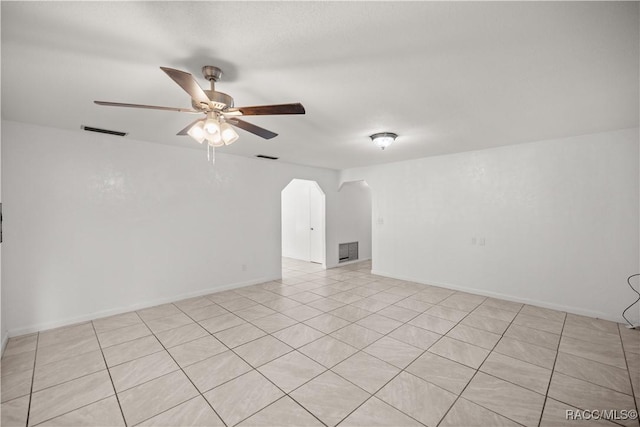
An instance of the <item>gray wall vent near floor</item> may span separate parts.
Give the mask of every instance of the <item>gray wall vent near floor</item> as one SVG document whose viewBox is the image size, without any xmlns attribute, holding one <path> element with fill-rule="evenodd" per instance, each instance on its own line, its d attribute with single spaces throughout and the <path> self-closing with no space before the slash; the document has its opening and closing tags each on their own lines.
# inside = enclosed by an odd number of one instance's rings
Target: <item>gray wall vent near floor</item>
<svg viewBox="0 0 640 427">
<path fill-rule="evenodd" d="M 339 244 L 339 261 L 340 263 L 349 261 L 358 260 L 358 242 L 351 242 L 349 243 L 343 243 Z"/>
</svg>

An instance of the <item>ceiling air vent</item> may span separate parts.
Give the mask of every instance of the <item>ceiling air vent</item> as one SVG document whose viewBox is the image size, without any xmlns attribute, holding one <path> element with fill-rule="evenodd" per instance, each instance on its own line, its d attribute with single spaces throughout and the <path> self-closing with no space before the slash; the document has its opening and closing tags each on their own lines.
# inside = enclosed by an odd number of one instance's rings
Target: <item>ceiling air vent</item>
<svg viewBox="0 0 640 427">
<path fill-rule="evenodd" d="M 261 158 L 272 160 L 277 160 L 280 158 L 266 155 L 263 155 L 259 154 L 261 155 L 256 155 L 256 157 Z"/>
<path fill-rule="evenodd" d="M 127 135 L 127 133 L 125 132 L 110 130 L 93 127 L 82 125 L 81 128 L 86 131 L 100 133 L 118 136 L 123 137 Z"/>
</svg>

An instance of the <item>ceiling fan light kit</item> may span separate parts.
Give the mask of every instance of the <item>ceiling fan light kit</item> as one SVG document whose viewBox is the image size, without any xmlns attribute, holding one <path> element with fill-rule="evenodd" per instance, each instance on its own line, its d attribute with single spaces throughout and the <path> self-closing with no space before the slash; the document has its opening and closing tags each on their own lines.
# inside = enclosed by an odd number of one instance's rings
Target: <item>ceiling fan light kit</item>
<svg viewBox="0 0 640 427">
<path fill-rule="evenodd" d="M 371 140 L 375 145 L 383 150 L 389 146 L 394 142 L 398 135 L 394 133 L 390 132 L 383 132 L 370 135 Z"/>
<path fill-rule="evenodd" d="M 207 65 L 202 68 L 203 77 L 210 82 L 210 90 L 203 90 L 190 73 L 166 67 L 160 67 L 168 76 L 190 95 L 192 109 L 99 101 L 94 101 L 97 105 L 161 110 L 188 113 L 205 113 L 205 118 L 196 120 L 180 131 L 177 135 L 188 135 L 200 144 L 207 140 L 208 159 L 213 162 L 215 158 L 214 148 L 232 144 L 240 137 L 232 126 L 237 127 L 266 139 L 274 138 L 278 134 L 239 119 L 240 116 L 263 115 L 305 114 L 305 108 L 299 103 L 242 107 L 234 108 L 234 101 L 232 97 L 224 93 L 215 91 L 215 83 L 222 77 L 222 72 L 218 67 Z"/>
</svg>

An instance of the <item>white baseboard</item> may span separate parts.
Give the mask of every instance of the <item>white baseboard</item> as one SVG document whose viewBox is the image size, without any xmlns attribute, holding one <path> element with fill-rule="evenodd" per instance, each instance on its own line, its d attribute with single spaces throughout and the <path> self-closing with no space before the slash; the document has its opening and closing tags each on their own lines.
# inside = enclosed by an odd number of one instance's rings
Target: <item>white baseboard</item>
<svg viewBox="0 0 640 427">
<path fill-rule="evenodd" d="M 328 265 L 326 269 L 335 268 L 346 266 L 348 265 L 371 260 L 370 256 L 369 258 L 358 259 L 356 260 Z"/>
<path fill-rule="evenodd" d="M 569 306 L 543 301 L 520 297 L 508 294 L 499 293 L 471 287 L 431 281 L 426 281 L 406 276 L 396 275 L 381 271 L 377 271 L 372 270 L 372 274 L 400 280 L 409 281 L 422 284 L 436 286 L 453 290 L 462 291 L 484 296 L 497 298 L 506 300 L 565 312 L 589 317 L 612 321 L 618 323 L 626 323 L 622 317 L 615 317 L 603 312 L 585 309 L 579 307 Z"/>
<path fill-rule="evenodd" d="M 3 339 L 2 348 L 4 351 L 4 346 L 9 337 L 17 336 L 60 327 L 66 326 L 110 316 L 151 307 L 163 304 L 179 301 L 185 299 L 238 288 L 267 282 L 280 279 L 281 275 L 254 279 L 247 281 L 224 285 L 192 292 L 135 304 L 129 306 L 89 313 L 79 316 L 72 317 L 61 320 L 40 323 L 9 330 Z"/>
</svg>

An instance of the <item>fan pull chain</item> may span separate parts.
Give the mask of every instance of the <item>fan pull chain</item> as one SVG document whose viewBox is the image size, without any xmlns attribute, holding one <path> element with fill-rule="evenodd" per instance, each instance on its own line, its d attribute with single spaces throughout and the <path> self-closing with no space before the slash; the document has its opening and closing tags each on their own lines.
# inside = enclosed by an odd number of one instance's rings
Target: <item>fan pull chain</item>
<svg viewBox="0 0 640 427">
<path fill-rule="evenodd" d="M 216 148 L 212 147 L 211 154 L 211 161 L 212 165 L 215 164 L 215 149 Z"/>
<path fill-rule="evenodd" d="M 209 162 L 210 160 L 210 146 L 211 145 L 207 144 L 207 158 Z"/>
</svg>

